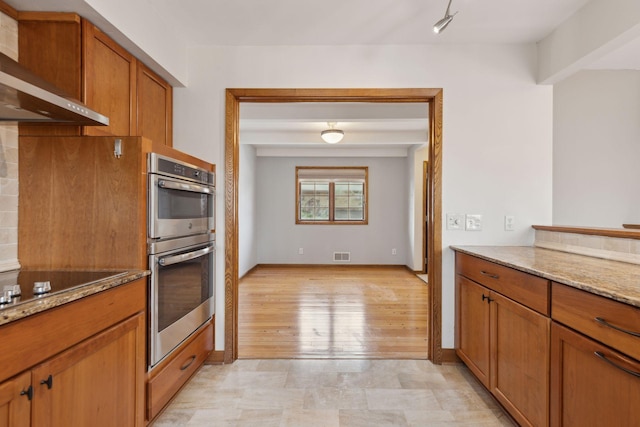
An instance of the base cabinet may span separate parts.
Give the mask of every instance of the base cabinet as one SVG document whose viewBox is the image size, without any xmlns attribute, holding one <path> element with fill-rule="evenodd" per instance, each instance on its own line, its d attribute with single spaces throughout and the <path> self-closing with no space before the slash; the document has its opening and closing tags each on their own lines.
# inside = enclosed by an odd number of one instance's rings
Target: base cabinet
<svg viewBox="0 0 640 427">
<path fill-rule="evenodd" d="M 31 386 L 31 376 L 28 372 L 6 381 L 0 384 L 0 427 L 29 427 L 31 424 L 31 398 L 33 390 Z"/>
<path fill-rule="evenodd" d="M 33 405 L 33 425 L 39 427 L 96 426 L 132 426 L 137 425 L 136 403 L 137 393 L 135 380 L 137 367 L 136 353 L 138 334 L 143 333 L 145 321 L 143 314 L 139 314 L 84 342 L 32 370 L 32 384 L 34 388 Z"/>
<path fill-rule="evenodd" d="M 638 425 L 640 421 L 640 362 L 628 357 L 601 344 L 554 322 L 552 328 L 552 366 L 551 425 L 555 427 L 624 426 Z"/>
<path fill-rule="evenodd" d="M 549 411 L 549 379 L 550 319 L 491 291 L 491 346 L 492 354 L 490 390 L 496 398 L 522 426 L 547 426 Z"/>
<path fill-rule="evenodd" d="M 152 420 L 157 417 L 176 394 L 186 383 L 205 361 L 213 349 L 213 323 L 209 322 L 187 339 L 181 348 L 169 356 L 151 371 L 147 386 L 147 419 Z"/>
<path fill-rule="evenodd" d="M 0 330 L 7 345 L 0 356 L 0 382 L 0 427 L 58 427 L 81 426 L 114 427 L 144 427 L 144 400 L 146 321 L 146 279 L 140 279 L 5 325 Z"/>
<path fill-rule="evenodd" d="M 456 311 L 457 315 L 456 350 L 459 357 L 521 426 L 547 426 L 549 422 L 549 380 L 550 318 L 496 291 L 494 287 L 508 292 L 508 281 L 514 280 L 525 285 L 531 281 L 533 289 L 540 289 L 531 306 L 545 306 L 537 302 L 548 298 L 548 283 L 542 282 L 523 273 L 521 278 L 513 269 L 506 272 L 504 267 L 495 266 L 491 263 L 458 254 L 456 260 L 457 271 L 456 280 Z M 519 292 L 518 297 L 526 304 L 528 295 Z M 471 279 L 482 280 L 482 284 Z"/>
<path fill-rule="evenodd" d="M 490 388 L 490 378 L 489 374 L 490 368 L 490 307 L 486 300 L 489 295 L 489 290 L 482 286 L 462 276 L 457 276 L 456 281 L 457 305 L 458 319 L 456 332 L 457 336 L 457 354 L 486 388 Z"/>
</svg>

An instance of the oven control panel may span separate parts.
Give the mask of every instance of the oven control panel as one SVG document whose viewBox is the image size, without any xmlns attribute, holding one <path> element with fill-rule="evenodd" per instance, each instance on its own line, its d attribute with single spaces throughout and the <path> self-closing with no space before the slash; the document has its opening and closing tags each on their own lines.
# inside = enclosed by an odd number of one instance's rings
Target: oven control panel
<svg viewBox="0 0 640 427">
<path fill-rule="evenodd" d="M 215 186 L 215 174 L 203 169 L 187 163 L 172 159 L 153 153 L 149 154 L 149 172 L 164 175 L 176 177 L 193 181 L 209 185 L 210 186 Z"/>
</svg>

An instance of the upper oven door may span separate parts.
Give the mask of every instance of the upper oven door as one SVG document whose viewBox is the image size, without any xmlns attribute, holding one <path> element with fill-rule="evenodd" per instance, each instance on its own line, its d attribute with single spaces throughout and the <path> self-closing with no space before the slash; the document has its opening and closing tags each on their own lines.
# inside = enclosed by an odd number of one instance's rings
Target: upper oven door
<svg viewBox="0 0 640 427">
<path fill-rule="evenodd" d="M 154 174 L 149 174 L 149 222 L 148 226 L 149 238 L 154 239 L 170 238 L 210 232 L 214 228 L 215 220 L 215 189 L 211 186 Z"/>
</svg>

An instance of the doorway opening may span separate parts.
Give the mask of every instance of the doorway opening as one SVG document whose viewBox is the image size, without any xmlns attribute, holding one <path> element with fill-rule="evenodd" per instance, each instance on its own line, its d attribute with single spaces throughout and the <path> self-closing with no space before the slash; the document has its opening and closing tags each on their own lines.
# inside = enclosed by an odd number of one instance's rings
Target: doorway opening
<svg viewBox="0 0 640 427">
<path fill-rule="evenodd" d="M 429 299 L 429 314 L 427 327 L 429 344 L 427 358 L 437 364 L 442 362 L 441 333 L 441 260 L 442 256 L 441 233 L 441 187 L 442 101 L 442 89 L 420 89 L 226 89 L 225 179 L 225 339 L 224 362 L 231 363 L 238 358 L 238 200 L 240 143 L 239 138 L 240 104 L 244 102 L 272 103 L 319 102 L 416 103 L 428 103 L 429 137 L 429 184 L 426 190 L 429 209 L 426 215 L 426 226 L 429 231 L 426 252 L 428 263 Z"/>
</svg>

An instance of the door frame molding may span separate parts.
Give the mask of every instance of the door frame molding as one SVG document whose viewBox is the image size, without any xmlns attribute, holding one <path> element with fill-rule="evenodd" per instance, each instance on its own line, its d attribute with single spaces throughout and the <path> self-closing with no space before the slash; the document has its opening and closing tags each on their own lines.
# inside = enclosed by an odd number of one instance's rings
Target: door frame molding
<svg viewBox="0 0 640 427">
<path fill-rule="evenodd" d="M 428 297 L 430 310 L 428 318 L 429 344 L 427 358 L 437 365 L 442 362 L 442 216 L 442 144 L 443 90 L 439 88 L 408 88 L 404 89 L 226 89 L 225 126 L 225 289 L 224 363 L 231 363 L 238 358 L 238 285 L 239 281 L 238 262 L 238 199 L 240 142 L 239 137 L 240 102 L 266 103 L 309 102 L 369 102 L 392 103 L 428 103 L 429 136 L 428 140 L 429 148 L 428 153 L 430 185 L 426 192 L 431 210 L 427 215 L 427 225 L 431 232 L 428 241 L 428 257 L 430 261 L 428 271 Z"/>
</svg>

